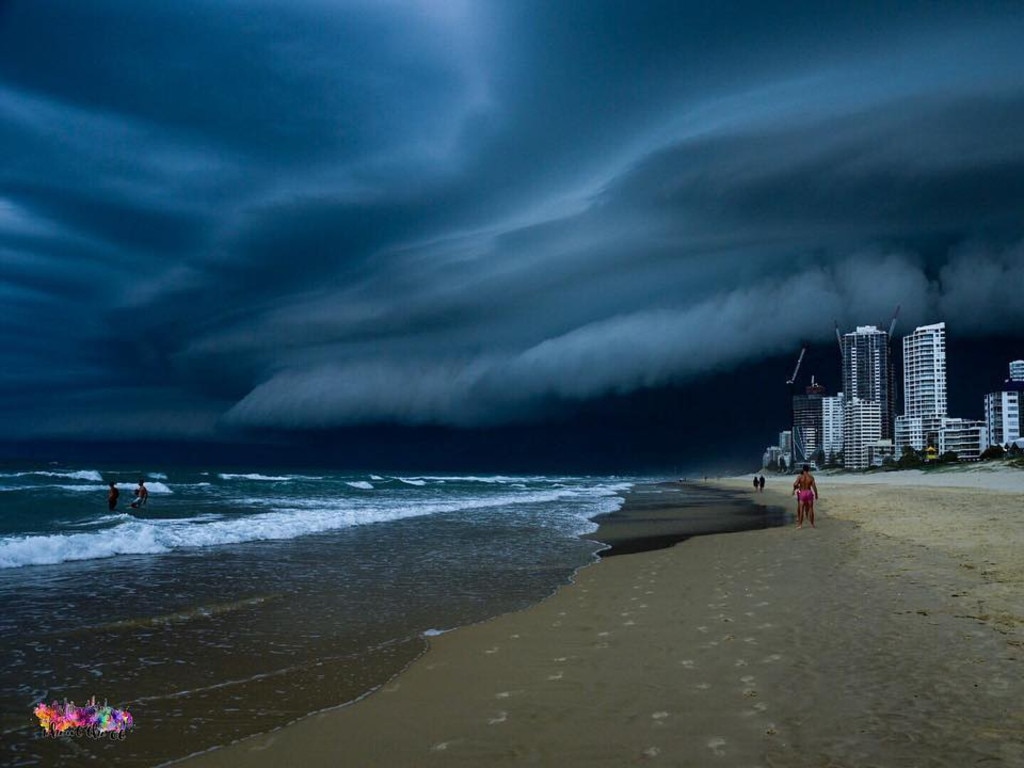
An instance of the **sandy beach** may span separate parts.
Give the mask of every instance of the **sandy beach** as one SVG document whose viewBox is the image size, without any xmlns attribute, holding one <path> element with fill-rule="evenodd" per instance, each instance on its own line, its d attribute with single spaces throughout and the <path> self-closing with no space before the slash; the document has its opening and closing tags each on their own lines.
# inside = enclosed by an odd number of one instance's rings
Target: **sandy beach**
<svg viewBox="0 0 1024 768">
<path fill-rule="evenodd" d="M 430 650 L 389 684 L 354 705 L 322 712 L 290 726 L 184 761 L 187 766 L 400 766 L 459 765 L 617 766 L 637 764 L 857 768 L 864 766 L 1024 766 L 1024 569 L 1019 552 L 1024 536 L 1024 470 L 979 468 L 945 473 L 898 472 L 881 475 L 820 475 L 817 529 L 782 527 L 694 537 L 673 547 L 610 558 L 577 573 L 576 581 L 536 607 L 432 638 Z M 789 478 L 770 476 L 762 502 L 793 508 Z M 719 486 L 754 494 L 747 476 L 714 482 Z M 666 486 L 664 510 L 672 506 L 671 486 Z"/>
</svg>

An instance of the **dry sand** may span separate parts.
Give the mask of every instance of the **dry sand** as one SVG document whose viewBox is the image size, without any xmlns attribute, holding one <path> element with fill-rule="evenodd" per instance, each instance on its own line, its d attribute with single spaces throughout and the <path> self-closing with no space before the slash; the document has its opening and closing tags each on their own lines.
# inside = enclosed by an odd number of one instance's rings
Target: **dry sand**
<svg viewBox="0 0 1024 768">
<path fill-rule="evenodd" d="M 672 766 L 776 766 L 848 768 L 867 766 L 1024 766 L 1024 676 L 1021 665 L 1024 618 L 1020 545 L 1024 538 L 1024 482 L 1000 477 L 1001 491 L 973 489 L 973 479 L 937 488 L 929 476 L 891 476 L 879 482 L 872 477 L 819 477 L 818 529 L 788 527 L 694 538 L 670 549 L 610 558 L 580 572 L 577 581 L 537 607 L 435 638 L 429 652 L 383 689 L 352 706 L 321 713 L 287 727 L 187 761 L 189 766 L 621 766 L 639 763 Z M 786 479 L 771 478 L 764 500 L 793 506 Z M 721 483 L 745 491 L 749 477 Z"/>
</svg>

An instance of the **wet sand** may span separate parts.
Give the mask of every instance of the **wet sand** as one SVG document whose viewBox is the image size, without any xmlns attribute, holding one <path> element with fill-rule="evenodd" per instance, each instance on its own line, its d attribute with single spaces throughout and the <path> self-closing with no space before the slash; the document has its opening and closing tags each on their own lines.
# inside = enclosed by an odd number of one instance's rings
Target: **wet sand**
<svg viewBox="0 0 1024 768">
<path fill-rule="evenodd" d="M 1022 493 L 928 487 L 843 483 L 822 477 L 817 529 L 774 528 L 691 538 L 670 548 L 606 559 L 578 574 L 576 582 L 535 607 L 432 639 L 430 651 L 382 689 L 353 706 L 327 711 L 282 729 L 186 761 L 189 766 L 362 766 L 499 765 L 618 766 L 641 763 L 681 766 L 947 766 L 1024 764 L 1024 603 L 1018 552 L 1024 531 Z M 793 505 L 784 480 L 770 479 L 761 502 Z M 741 493 L 749 478 L 720 484 Z"/>
</svg>

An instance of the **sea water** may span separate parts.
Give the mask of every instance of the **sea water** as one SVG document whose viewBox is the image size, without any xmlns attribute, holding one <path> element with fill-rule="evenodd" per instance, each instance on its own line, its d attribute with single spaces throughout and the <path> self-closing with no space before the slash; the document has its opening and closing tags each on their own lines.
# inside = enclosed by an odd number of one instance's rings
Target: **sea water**
<svg viewBox="0 0 1024 768">
<path fill-rule="evenodd" d="M 422 653 L 428 636 L 536 603 L 567 582 L 603 546 L 587 539 L 597 516 L 617 510 L 635 478 L 559 476 L 454 476 L 163 468 L 46 466 L 0 468 L 0 763 L 14 765 L 130 764 L 154 765 L 276 727 L 322 709 L 352 701 L 375 689 Z M 42 738 L 31 709 L 39 702 L 84 701 L 92 696 L 131 711 L 137 728 L 122 741 Z M 129 508 L 138 479 L 145 478 L 150 500 L 140 511 Z M 114 480 L 122 493 L 117 510 L 107 510 L 107 483 Z"/>
</svg>

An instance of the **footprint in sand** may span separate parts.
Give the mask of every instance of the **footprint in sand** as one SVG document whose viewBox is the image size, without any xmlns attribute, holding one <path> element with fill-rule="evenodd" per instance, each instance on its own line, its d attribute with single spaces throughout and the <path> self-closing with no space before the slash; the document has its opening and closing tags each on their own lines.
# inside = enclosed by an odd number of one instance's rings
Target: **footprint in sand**
<svg viewBox="0 0 1024 768">
<path fill-rule="evenodd" d="M 555 673 L 557 674 L 550 675 L 546 678 L 550 681 L 554 681 L 559 680 L 563 678 L 563 672 L 559 671 L 561 672 Z"/>
<path fill-rule="evenodd" d="M 512 694 L 508 691 L 503 691 L 495 694 L 495 698 L 499 699 L 503 699 L 510 698 Z"/>
<path fill-rule="evenodd" d="M 622 612 L 621 614 L 620 612 L 620 616 L 625 617 L 627 617 L 631 615 L 630 612 Z"/>
<path fill-rule="evenodd" d="M 781 660 L 782 656 L 781 654 L 771 654 L 763 659 L 761 663 L 773 663 Z"/>
<path fill-rule="evenodd" d="M 746 684 L 751 684 L 755 681 L 755 677 L 752 675 L 747 675 L 740 678 L 740 681 Z"/>
<path fill-rule="evenodd" d="M 738 659 L 734 664 L 734 666 L 738 668 L 747 666 L 748 662 L 746 660 L 742 659 Z"/>
<path fill-rule="evenodd" d="M 488 655 L 497 653 L 499 651 L 499 647 L 492 647 L 494 648 L 484 650 L 486 651 L 483 652 Z"/>
<path fill-rule="evenodd" d="M 685 660 L 681 660 L 680 663 L 681 666 L 686 669 L 691 669 L 691 670 L 695 668 L 695 661 L 687 659 Z"/>
<path fill-rule="evenodd" d="M 624 625 L 622 626 L 632 626 L 636 623 L 632 620 L 628 620 L 622 624 Z"/>
<path fill-rule="evenodd" d="M 610 636 L 611 632 L 607 631 L 603 631 L 598 633 L 597 634 L 598 637 L 606 637 Z"/>
<path fill-rule="evenodd" d="M 651 716 L 655 726 L 665 726 L 665 719 L 669 717 L 669 713 L 664 711 L 656 712 Z"/>
<path fill-rule="evenodd" d="M 507 712 L 501 710 L 496 716 L 488 719 L 488 724 L 491 725 L 502 723 L 506 721 L 508 717 Z"/>
<path fill-rule="evenodd" d="M 705 683 L 700 683 L 694 686 L 695 689 L 703 691 L 708 690 L 712 687 L 711 684 L 704 682 Z"/>
<path fill-rule="evenodd" d="M 646 759 L 649 758 L 655 758 L 660 754 L 661 750 L 657 746 L 652 746 L 643 750 L 641 754 L 642 758 Z"/>
<path fill-rule="evenodd" d="M 714 755 L 719 756 L 724 756 L 725 752 L 724 748 L 727 742 L 721 738 L 713 738 L 708 741 L 707 745 Z"/>
</svg>

